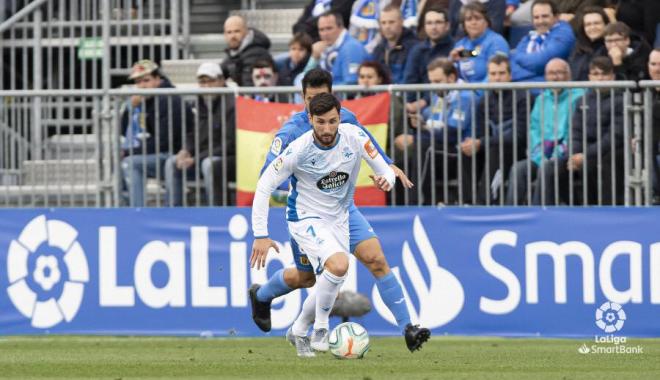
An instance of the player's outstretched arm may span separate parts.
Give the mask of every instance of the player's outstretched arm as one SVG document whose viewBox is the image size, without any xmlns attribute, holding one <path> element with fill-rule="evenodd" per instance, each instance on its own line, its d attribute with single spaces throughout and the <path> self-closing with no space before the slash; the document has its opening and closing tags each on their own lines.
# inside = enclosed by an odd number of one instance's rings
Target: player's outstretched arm
<svg viewBox="0 0 660 380">
<path fill-rule="evenodd" d="M 253 268 L 260 269 L 265 267 L 267 255 L 270 248 L 274 248 L 277 253 L 279 253 L 279 249 L 276 243 L 268 237 L 262 238 L 255 238 L 253 242 L 252 253 L 250 259 L 250 267 Z"/>
</svg>

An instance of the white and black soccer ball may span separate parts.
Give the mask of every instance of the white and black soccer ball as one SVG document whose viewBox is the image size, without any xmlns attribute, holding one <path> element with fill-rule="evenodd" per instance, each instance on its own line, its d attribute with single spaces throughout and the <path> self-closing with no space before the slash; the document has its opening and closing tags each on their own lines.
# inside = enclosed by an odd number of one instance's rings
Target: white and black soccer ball
<svg viewBox="0 0 660 380">
<path fill-rule="evenodd" d="M 350 322 L 345 322 L 335 327 L 331 332 L 329 336 L 329 345 L 330 351 L 336 358 L 343 359 L 360 359 L 364 357 L 370 348 L 369 336 L 365 328 L 358 323 Z"/>
</svg>

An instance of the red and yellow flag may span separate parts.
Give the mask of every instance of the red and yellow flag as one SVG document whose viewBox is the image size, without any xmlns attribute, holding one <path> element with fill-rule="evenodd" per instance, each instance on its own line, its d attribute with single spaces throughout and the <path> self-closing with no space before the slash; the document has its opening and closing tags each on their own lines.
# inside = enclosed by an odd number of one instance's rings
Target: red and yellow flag
<svg viewBox="0 0 660 380">
<path fill-rule="evenodd" d="M 271 103 L 260 102 L 247 98 L 241 97 L 236 100 L 237 124 L 237 206 L 251 206 L 260 172 L 272 142 L 275 134 L 290 116 L 302 110 L 304 106 L 297 104 Z M 356 115 L 358 120 L 374 137 L 379 144 L 384 150 L 387 143 L 390 99 L 389 93 L 385 93 L 359 99 L 342 102 L 342 106 L 352 111 Z M 357 182 L 355 201 L 357 205 L 385 205 L 386 195 L 376 188 L 368 176 L 373 173 L 367 163 L 363 162 Z"/>
</svg>

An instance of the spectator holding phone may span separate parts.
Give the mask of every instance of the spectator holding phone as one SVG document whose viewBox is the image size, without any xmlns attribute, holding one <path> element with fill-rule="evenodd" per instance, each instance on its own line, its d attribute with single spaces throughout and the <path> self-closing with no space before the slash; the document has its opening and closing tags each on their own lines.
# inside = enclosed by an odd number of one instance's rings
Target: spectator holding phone
<svg viewBox="0 0 660 380">
<path fill-rule="evenodd" d="M 489 59 L 496 54 L 506 56 L 508 56 L 509 46 L 505 39 L 499 34 L 490 29 L 491 22 L 488 16 L 486 7 L 481 2 L 473 2 L 465 5 L 461 8 L 460 17 L 461 24 L 466 33 L 465 37 L 456 42 L 454 49 L 450 53 L 451 59 L 456 62 L 459 70 L 459 78 L 467 82 L 486 82 L 488 69 L 487 68 Z"/>
</svg>

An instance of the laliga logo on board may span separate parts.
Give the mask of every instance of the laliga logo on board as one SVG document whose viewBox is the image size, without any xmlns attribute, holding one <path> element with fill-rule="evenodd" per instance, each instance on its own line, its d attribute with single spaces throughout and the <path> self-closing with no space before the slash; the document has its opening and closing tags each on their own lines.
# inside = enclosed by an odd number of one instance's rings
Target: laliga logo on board
<svg viewBox="0 0 660 380">
<path fill-rule="evenodd" d="M 606 333 L 613 333 L 622 329 L 626 318 L 626 314 L 621 305 L 614 302 L 605 302 L 597 309 L 595 314 L 596 318 L 596 325 Z"/>
<path fill-rule="evenodd" d="M 415 243 L 421 254 L 430 276 L 430 285 L 426 283 L 409 245 L 408 241 L 404 241 L 402 254 L 403 260 L 403 265 L 408 276 L 418 297 L 420 305 L 419 313 L 415 309 L 410 300 L 408 290 L 402 286 L 408 310 L 413 321 L 431 329 L 445 325 L 454 319 L 462 310 L 464 303 L 464 290 L 458 278 L 439 264 L 434 248 L 431 244 L 420 218 L 416 215 L 413 225 L 413 234 Z M 380 315 L 391 323 L 396 324 L 395 319 L 382 300 L 376 286 L 372 290 L 372 297 L 376 309 Z M 392 267 L 393 272 L 402 285 L 400 268 Z"/>
<path fill-rule="evenodd" d="M 36 328 L 51 328 L 64 320 L 70 322 L 78 312 L 84 294 L 84 283 L 89 281 L 89 270 L 85 254 L 77 240 L 78 233 L 70 224 L 57 220 L 48 220 L 42 215 L 32 219 L 24 228 L 17 240 L 12 240 L 7 257 L 7 272 L 10 285 L 7 290 L 10 299 L 20 313 L 31 320 L 31 325 Z M 63 273 L 67 275 L 58 298 L 50 293 L 64 277 Z M 38 255 L 34 261 L 32 255 Z M 45 249 L 48 254 L 42 254 Z M 44 249 L 39 249 L 45 244 Z M 61 251 L 63 255 L 56 252 Z"/>
</svg>

